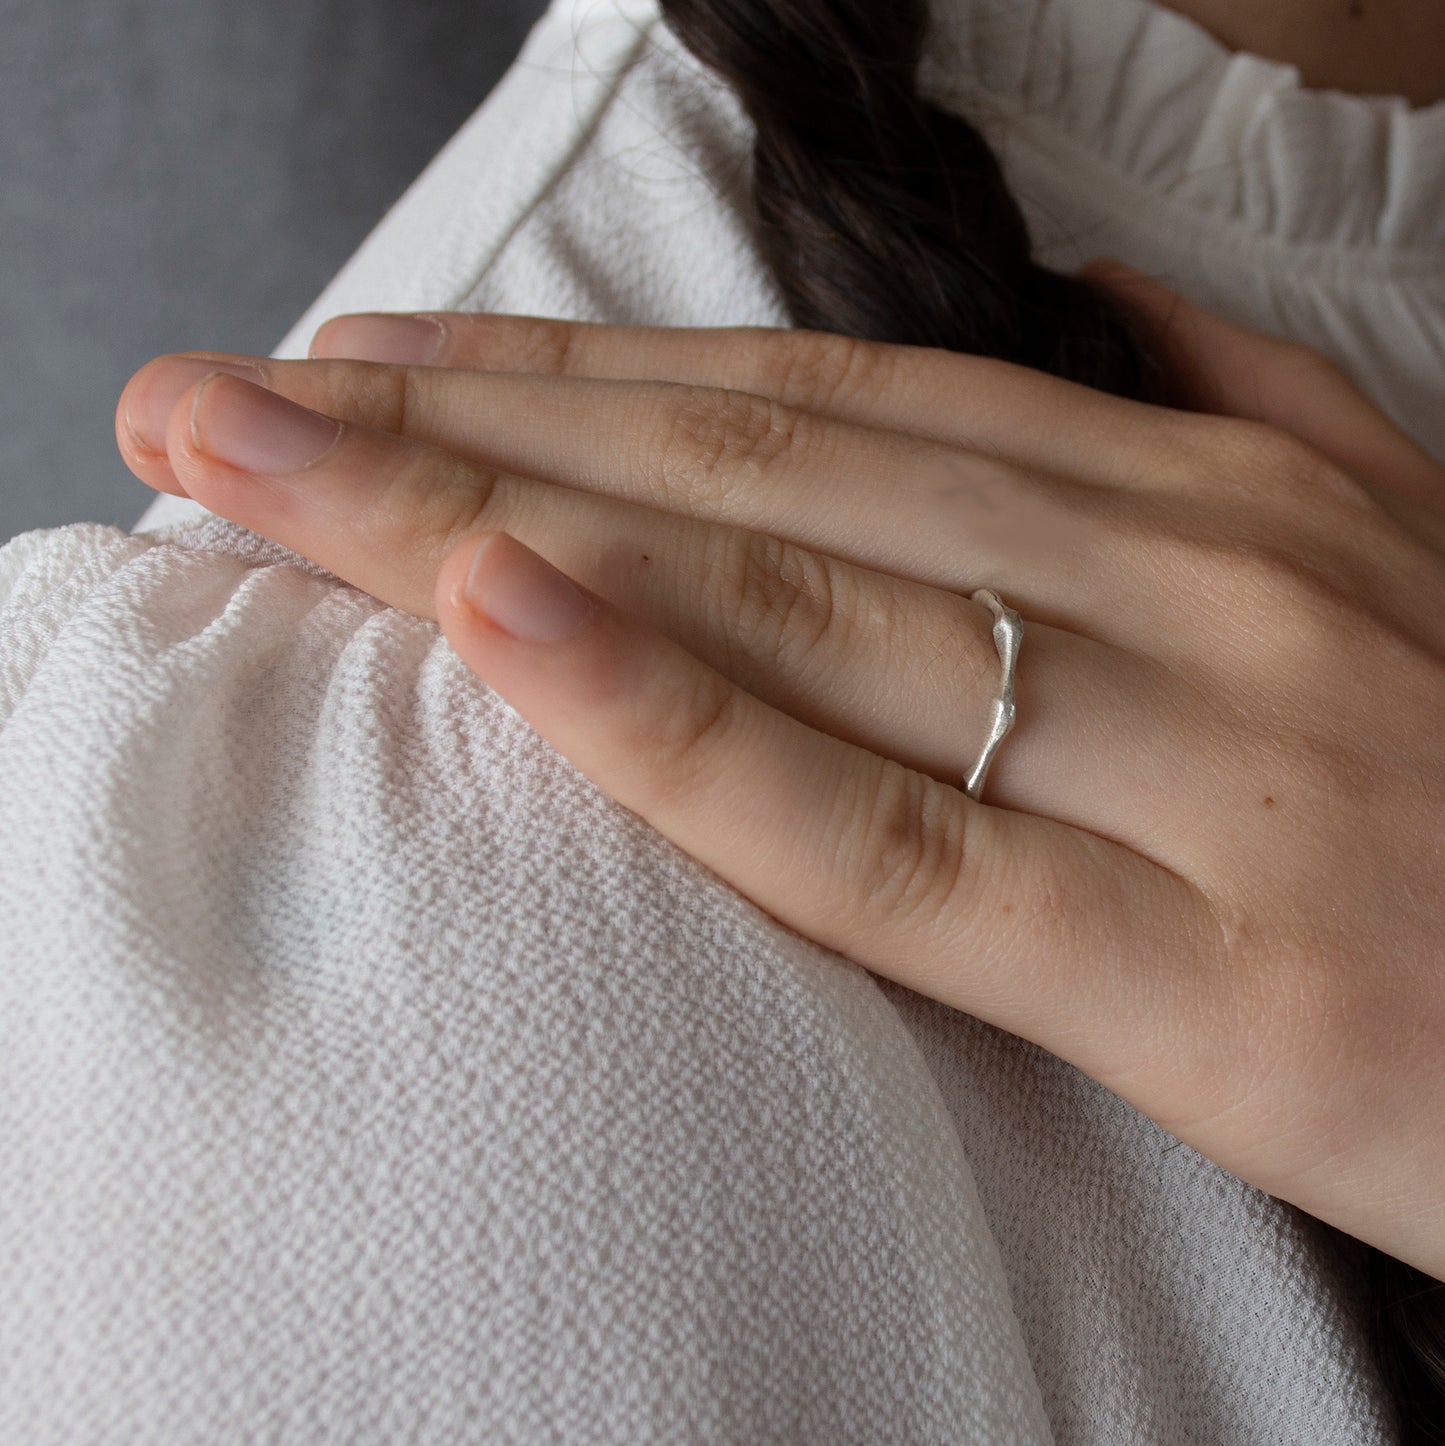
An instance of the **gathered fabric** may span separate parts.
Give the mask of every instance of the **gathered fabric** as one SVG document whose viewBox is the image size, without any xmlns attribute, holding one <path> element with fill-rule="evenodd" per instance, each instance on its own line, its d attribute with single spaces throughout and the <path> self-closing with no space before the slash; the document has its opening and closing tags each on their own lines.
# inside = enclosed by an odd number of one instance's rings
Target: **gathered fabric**
<svg viewBox="0 0 1445 1446">
<path fill-rule="evenodd" d="M 1047 1052 L 889 982 L 785 929 L 590 783 L 460 663 L 436 625 L 385 606 L 305 559 L 179 498 L 159 497 L 130 534 L 95 524 L 24 534 L 0 551 L 0 1250 L 0 1441 L 608 1442 L 1387 1443 L 1390 1408 L 1365 1344 L 1357 1251 L 1313 1220 L 1243 1183 Z M 1202 29 L 1140 0 L 941 0 L 925 77 L 932 93 L 985 122 L 1051 264 L 1115 254 L 1228 316 L 1323 348 L 1437 455 L 1445 456 L 1445 110 L 1305 91 L 1290 68 L 1225 53 Z M 350 310 L 470 309 L 672 325 L 787 324 L 749 223 L 747 125 L 734 99 L 662 28 L 651 0 L 557 0 L 503 83 L 400 201 L 276 351 L 299 358 L 322 320 Z"/>
</svg>

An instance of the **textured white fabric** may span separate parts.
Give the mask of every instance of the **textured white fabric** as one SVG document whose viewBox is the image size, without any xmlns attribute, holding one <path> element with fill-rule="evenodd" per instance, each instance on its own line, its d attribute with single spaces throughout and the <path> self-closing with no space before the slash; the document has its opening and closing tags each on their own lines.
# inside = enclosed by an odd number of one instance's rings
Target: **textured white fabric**
<svg viewBox="0 0 1445 1446">
<path fill-rule="evenodd" d="M 291 553 L 165 498 L 134 536 L 92 525 L 24 535 L 0 552 L 0 1254 L 0 1440 L 35 1442 L 735 1441 L 740 1442 L 1375 1442 L 1389 1439 L 1381 1389 L 1362 1345 L 1351 1254 L 1313 1222 L 1242 1184 L 1043 1051 L 874 977 L 784 930 L 587 783 L 461 666 L 434 626 L 383 606 Z M 1302 93 L 1285 68 L 1225 54 L 1197 28 L 1135 0 L 992 6 L 949 0 L 932 56 L 931 85 L 985 111 L 1053 260 L 1114 251 L 1233 315 L 1325 346 L 1438 451 L 1445 303 L 1440 208 L 1445 113 Z M 640 0 L 563 0 L 512 72 L 281 346 L 297 356 L 323 317 L 350 309 L 467 306 L 674 323 L 782 322 L 745 222 L 746 132 L 729 95 L 697 72 Z"/>
</svg>

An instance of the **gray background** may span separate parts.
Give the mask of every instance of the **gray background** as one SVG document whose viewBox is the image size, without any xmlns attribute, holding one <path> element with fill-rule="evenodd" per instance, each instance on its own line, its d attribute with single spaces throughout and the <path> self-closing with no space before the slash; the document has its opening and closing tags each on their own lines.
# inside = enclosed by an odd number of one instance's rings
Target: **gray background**
<svg viewBox="0 0 1445 1446">
<path fill-rule="evenodd" d="M 130 527 L 154 496 L 119 461 L 112 428 L 116 399 L 130 374 L 154 354 L 197 346 L 268 353 L 398 195 L 493 86 L 545 5 L 534 0 L 0 0 L 0 454 L 0 542 L 23 530 L 87 520 Z"/>
</svg>

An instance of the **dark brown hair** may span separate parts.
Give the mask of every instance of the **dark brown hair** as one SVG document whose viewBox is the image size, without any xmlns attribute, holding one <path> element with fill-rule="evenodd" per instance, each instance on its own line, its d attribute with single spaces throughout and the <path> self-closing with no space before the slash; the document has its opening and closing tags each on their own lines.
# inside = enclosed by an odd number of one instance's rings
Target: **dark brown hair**
<svg viewBox="0 0 1445 1446">
<path fill-rule="evenodd" d="M 1152 401 L 1170 400 L 1170 381 L 1118 302 L 1086 281 L 1048 271 L 1033 262 L 1027 226 L 990 149 L 974 126 L 922 99 L 916 77 L 930 20 L 925 0 L 662 0 L 662 12 L 684 45 L 734 87 L 757 131 L 752 165 L 758 237 L 798 326 L 886 342 L 938 347 L 1007 359 L 1123 396 Z M 1445 1286 L 1398 1260 L 1339 1235 L 1342 1250 L 1360 1252 L 1366 1286 L 1365 1318 L 1380 1369 L 1398 1405 L 1403 1446 L 1445 1444 Z"/>
</svg>

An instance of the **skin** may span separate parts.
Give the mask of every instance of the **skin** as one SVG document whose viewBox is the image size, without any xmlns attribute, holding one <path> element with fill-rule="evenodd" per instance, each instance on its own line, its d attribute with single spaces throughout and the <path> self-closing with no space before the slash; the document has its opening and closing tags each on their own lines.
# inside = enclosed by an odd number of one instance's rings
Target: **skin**
<svg viewBox="0 0 1445 1446">
<path fill-rule="evenodd" d="M 1445 1275 L 1445 980 L 1439 965 L 1445 926 L 1445 472 L 1320 356 L 1217 320 L 1131 272 L 1100 272 L 1160 335 L 1196 411 L 1152 409 L 995 361 L 793 331 L 629 329 L 510 317 L 340 318 L 322 329 L 307 363 L 198 354 L 152 362 L 129 383 L 116 415 L 120 450 L 137 476 L 295 549 L 388 603 L 438 621 L 458 655 L 596 783 L 787 925 L 887 977 L 1051 1049 L 1239 1177 L 1442 1279 Z M 986 736 L 999 669 L 989 613 L 966 594 L 991 586 L 1023 616 L 1017 720 L 976 803 L 959 786 Z"/>
<path fill-rule="evenodd" d="M 1164 0 L 1167 7 L 1194 20 L 1230 48 L 1297 66 L 1305 86 L 1360 94 L 1404 97 L 1414 106 L 1425 106 L 1445 98 L 1445 5 L 1438 0 L 1234 0 Z"/>
</svg>

